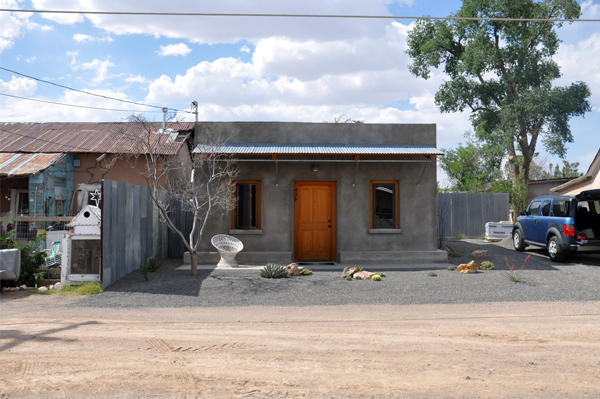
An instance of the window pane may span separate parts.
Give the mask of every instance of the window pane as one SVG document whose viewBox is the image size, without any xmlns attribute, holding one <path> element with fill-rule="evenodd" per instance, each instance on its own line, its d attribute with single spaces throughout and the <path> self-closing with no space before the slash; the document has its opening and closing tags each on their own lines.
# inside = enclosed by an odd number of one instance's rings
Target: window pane
<svg viewBox="0 0 600 399">
<path fill-rule="evenodd" d="M 71 240 L 71 253 L 70 266 L 71 274 L 100 274 L 100 258 L 101 254 L 100 247 L 100 240 L 95 240 L 92 239 L 88 240 Z"/>
<path fill-rule="evenodd" d="M 390 183 L 377 183 L 373 185 L 373 228 L 395 228 L 395 185 Z"/>
<path fill-rule="evenodd" d="M 529 210 L 529 215 L 533 216 L 537 216 L 539 213 L 539 212 L 541 205 L 541 201 L 535 201 L 530 205 Z"/>
<path fill-rule="evenodd" d="M 543 202 L 542 211 L 542 215 L 545 216 L 549 216 L 550 214 L 550 202 L 549 200 Z"/>
<path fill-rule="evenodd" d="M 246 229 L 257 228 L 258 219 L 257 221 L 258 199 L 258 185 L 253 183 L 236 183 L 236 196 L 235 219 L 235 228 L 242 229 Z"/>
<path fill-rule="evenodd" d="M 569 207 L 570 203 L 569 201 L 561 200 L 555 200 L 553 206 L 553 216 L 560 217 L 565 217 L 569 216 Z"/>
</svg>

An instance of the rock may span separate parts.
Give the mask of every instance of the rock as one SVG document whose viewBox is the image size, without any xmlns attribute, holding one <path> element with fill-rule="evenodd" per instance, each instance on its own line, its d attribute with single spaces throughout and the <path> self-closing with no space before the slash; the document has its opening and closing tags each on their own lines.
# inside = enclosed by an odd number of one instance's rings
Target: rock
<svg viewBox="0 0 600 399">
<path fill-rule="evenodd" d="M 478 259 L 487 258 L 488 251 L 486 250 L 475 250 L 471 253 L 471 257 L 474 258 Z"/>
<path fill-rule="evenodd" d="M 472 261 L 467 264 L 461 264 L 456 268 L 457 272 L 465 274 L 473 273 L 477 271 L 478 267 L 475 261 Z"/>
<path fill-rule="evenodd" d="M 60 283 L 56 283 L 54 286 L 54 290 L 55 290 L 59 291 L 63 289 L 63 285 Z"/>
<path fill-rule="evenodd" d="M 298 267 L 296 263 L 291 263 L 286 267 L 287 275 L 288 277 L 293 276 L 298 276 L 299 274 L 299 272 Z"/>
<path fill-rule="evenodd" d="M 9 287 L 3 287 L 2 291 L 4 292 L 9 290 Z"/>
<path fill-rule="evenodd" d="M 377 273 L 365 271 L 359 271 L 361 272 L 356 272 L 353 274 L 353 278 L 355 279 L 364 280 L 371 280 L 371 278 Z"/>
<path fill-rule="evenodd" d="M 20 291 L 20 288 L 18 287 L 11 287 L 10 286 L 9 291 L 12 292 Z"/>
<path fill-rule="evenodd" d="M 357 272 L 356 267 L 345 267 L 341 275 L 341 278 L 345 278 L 349 276 L 352 276 Z"/>
<path fill-rule="evenodd" d="M 18 289 L 23 290 L 27 290 L 27 286 L 24 284 L 18 287 L 20 288 Z"/>
<path fill-rule="evenodd" d="M 43 286 L 41 287 L 40 288 L 39 286 L 38 291 L 47 291 L 48 289 L 47 287 Z"/>
<path fill-rule="evenodd" d="M 54 285 L 50 285 L 48 288 L 49 290 L 53 290 L 54 289 Z"/>
</svg>

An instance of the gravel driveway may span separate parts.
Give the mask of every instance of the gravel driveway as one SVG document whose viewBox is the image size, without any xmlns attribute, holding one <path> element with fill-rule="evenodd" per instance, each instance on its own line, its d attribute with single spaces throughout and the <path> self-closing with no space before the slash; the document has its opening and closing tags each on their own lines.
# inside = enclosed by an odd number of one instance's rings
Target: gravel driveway
<svg viewBox="0 0 600 399">
<path fill-rule="evenodd" d="M 340 279 L 340 271 L 315 271 L 313 275 L 274 280 L 260 278 L 258 270 L 199 270 L 197 277 L 191 277 L 188 271 L 174 270 L 181 265 L 181 259 L 167 259 L 162 261 L 163 266 L 156 273 L 151 273 L 147 283 L 136 270 L 107 288 L 103 293 L 74 302 L 73 306 L 120 308 L 249 306 L 299 306 L 365 304 L 389 304 L 394 305 L 479 303 L 513 301 L 600 301 L 600 255 L 579 255 L 569 258 L 566 263 L 558 264 L 551 262 L 542 250 L 533 249 L 522 253 L 515 252 L 509 242 L 489 243 L 482 240 L 459 240 L 446 243 L 463 254 L 459 257 L 450 257 L 448 264 L 440 265 L 435 277 L 428 276 L 432 269 L 416 270 L 386 271 L 386 277 L 380 282 L 350 280 Z M 470 253 L 476 249 L 488 249 L 488 259 L 496 265 L 497 270 L 481 271 L 475 274 L 465 275 L 446 269 L 471 260 Z M 511 282 L 507 277 L 505 258 L 518 269 L 528 255 L 532 255 L 521 273 L 523 280 L 518 283 Z M 364 270 L 378 272 L 377 265 L 363 265 Z"/>
</svg>

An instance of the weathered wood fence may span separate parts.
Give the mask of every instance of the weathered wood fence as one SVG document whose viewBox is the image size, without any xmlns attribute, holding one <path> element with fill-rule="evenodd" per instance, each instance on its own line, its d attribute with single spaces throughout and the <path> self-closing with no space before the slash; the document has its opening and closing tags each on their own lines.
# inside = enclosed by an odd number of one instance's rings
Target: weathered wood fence
<svg viewBox="0 0 600 399">
<path fill-rule="evenodd" d="M 445 238 L 454 237 L 461 235 L 473 238 L 485 236 L 485 224 L 488 222 L 496 222 L 509 220 L 509 198 L 507 193 L 449 193 L 447 194 L 438 194 L 437 202 L 438 214 L 438 238 Z"/>
<path fill-rule="evenodd" d="M 106 287 L 132 271 L 139 269 L 145 256 L 162 258 L 171 257 L 182 257 L 184 250 L 179 237 L 170 231 L 165 224 L 160 222 L 158 210 L 150 197 L 147 187 L 104 179 L 102 197 L 102 206 L 103 286 Z M 177 227 L 183 228 L 184 234 L 188 234 L 191 229 L 190 218 L 176 206 L 172 214 Z"/>
</svg>

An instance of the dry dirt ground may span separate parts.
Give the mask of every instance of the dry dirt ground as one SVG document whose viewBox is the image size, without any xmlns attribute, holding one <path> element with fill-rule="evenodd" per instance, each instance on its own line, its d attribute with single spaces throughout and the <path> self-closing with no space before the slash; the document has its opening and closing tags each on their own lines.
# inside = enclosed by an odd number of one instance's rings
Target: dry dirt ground
<svg viewBox="0 0 600 399">
<path fill-rule="evenodd" d="M 306 307 L 298 308 L 269 307 L 114 309 L 67 307 L 76 299 L 56 296 L 29 296 L 19 293 L 3 293 L 0 303 L 0 396 L 4 398 L 308 398 L 600 398 L 600 302 L 506 303 L 447 305 Z"/>
</svg>

